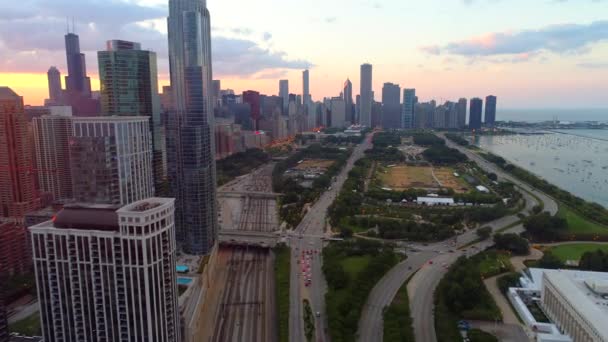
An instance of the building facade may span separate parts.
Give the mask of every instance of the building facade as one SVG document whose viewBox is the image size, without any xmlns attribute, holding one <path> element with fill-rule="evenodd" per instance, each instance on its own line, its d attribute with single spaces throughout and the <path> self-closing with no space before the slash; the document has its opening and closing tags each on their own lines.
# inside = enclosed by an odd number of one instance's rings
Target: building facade
<svg viewBox="0 0 608 342">
<path fill-rule="evenodd" d="M 479 98 L 474 98 L 470 100 L 469 123 L 469 129 L 473 130 L 477 130 L 481 129 L 482 123 L 482 114 L 483 100 Z"/>
<path fill-rule="evenodd" d="M 484 120 L 485 125 L 489 127 L 494 127 L 496 119 L 496 117 L 497 97 L 492 95 L 490 95 L 486 97 L 485 111 Z"/>
<path fill-rule="evenodd" d="M 112 40 L 107 42 L 107 51 L 99 51 L 98 55 L 101 97 L 101 113 L 105 116 L 146 116 L 150 118 L 150 128 L 152 135 L 154 161 L 153 162 L 155 187 L 160 190 L 166 180 L 166 166 L 165 129 L 161 117 L 160 99 L 158 93 L 157 60 L 156 53 L 149 51 L 142 50 L 139 43 L 120 40 Z"/>
<path fill-rule="evenodd" d="M 408 129 L 414 128 L 414 123 L 413 121 L 414 117 L 414 113 L 416 101 L 416 89 L 403 89 L 403 102 L 401 120 L 401 128 Z"/>
<path fill-rule="evenodd" d="M 459 129 L 463 129 L 466 127 L 467 107 L 467 99 L 465 98 L 460 98 L 457 104 L 457 125 Z"/>
<path fill-rule="evenodd" d="M 348 79 L 344 82 L 343 97 L 345 102 L 346 114 L 346 122 L 351 124 L 355 124 L 356 122 L 355 114 L 355 110 L 353 102 L 353 89 L 352 82 Z"/>
<path fill-rule="evenodd" d="M 382 125 L 384 129 L 396 129 L 401 128 L 401 113 L 402 111 L 400 101 L 401 90 L 399 85 L 391 83 L 384 83 L 382 91 Z"/>
<path fill-rule="evenodd" d="M 61 74 L 59 70 L 55 66 L 51 66 L 47 73 L 48 84 L 49 96 L 49 102 L 55 104 L 60 104 L 62 100 L 62 93 L 63 93 L 61 81 Z"/>
<path fill-rule="evenodd" d="M 331 107 L 330 111 L 331 115 L 331 121 L 330 119 L 331 125 L 329 126 L 336 128 L 345 128 L 347 123 L 346 118 L 346 106 L 345 102 L 342 97 L 335 97 L 331 99 Z"/>
<path fill-rule="evenodd" d="M 310 74 L 309 70 L 304 70 L 302 74 L 303 80 L 303 87 L 302 104 L 304 108 L 304 112 L 308 113 L 308 109 L 311 104 L 310 83 Z"/>
<path fill-rule="evenodd" d="M 371 121 L 372 113 L 373 100 L 372 79 L 372 64 L 362 64 L 360 71 L 360 101 L 359 124 L 368 127 L 372 127 L 372 119 Z"/>
<path fill-rule="evenodd" d="M 168 169 L 170 189 L 176 200 L 176 217 L 177 239 L 184 252 L 201 255 L 209 253 L 217 239 L 218 227 L 217 216 L 214 124 L 211 88 L 212 73 L 211 52 L 211 32 L 210 15 L 204 0 L 169 0 L 168 32 L 169 58 L 174 107 L 170 113 L 167 138 Z"/>
<path fill-rule="evenodd" d="M 73 198 L 72 183 L 72 176 L 70 167 L 69 142 L 73 134 L 73 127 L 71 115 L 67 116 L 55 115 L 46 115 L 32 119 L 34 151 L 37 168 L 38 183 L 40 191 L 47 193 L 52 195 L 53 200 L 60 201 L 65 201 Z"/>
<path fill-rule="evenodd" d="M 279 83 L 279 95 L 283 100 L 283 110 L 286 111 L 289 103 L 289 81 L 287 80 L 280 80 Z"/>
<path fill-rule="evenodd" d="M 180 326 L 177 302 L 176 253 L 174 218 L 174 200 L 166 198 L 150 198 L 130 204 L 119 209 L 113 206 L 81 206 L 65 207 L 54 219 L 31 227 L 32 247 L 43 335 L 46 341 L 53 342 L 153 341 L 164 342 L 180 341 Z"/>
<path fill-rule="evenodd" d="M 9 275 L 22 274 L 31 270 L 31 258 L 28 235 L 27 229 L 24 224 L 12 221 L 0 222 L 0 275 Z"/>
<path fill-rule="evenodd" d="M 76 201 L 86 203 L 113 204 L 122 205 L 150 197 L 154 195 L 154 188 L 152 162 L 152 139 L 149 127 L 149 118 L 141 116 L 137 117 L 115 117 L 73 118 L 73 135 L 69 142 L 70 148 L 70 161 L 72 178 L 73 194 Z"/>
<path fill-rule="evenodd" d="M 22 219 L 27 212 L 37 209 L 41 204 L 35 188 L 35 179 L 33 166 L 32 151 L 28 137 L 28 129 L 24 111 L 23 98 L 7 87 L 0 87 L 0 217 L 8 217 L 18 219 Z"/>
</svg>

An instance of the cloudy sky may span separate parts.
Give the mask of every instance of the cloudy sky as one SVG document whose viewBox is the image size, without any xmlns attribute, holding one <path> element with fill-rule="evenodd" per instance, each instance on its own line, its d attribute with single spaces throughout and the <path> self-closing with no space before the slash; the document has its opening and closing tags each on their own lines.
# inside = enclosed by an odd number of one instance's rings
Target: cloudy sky
<svg viewBox="0 0 608 342">
<path fill-rule="evenodd" d="M 278 93 L 278 78 L 290 79 L 290 92 L 301 93 L 301 70 L 311 68 L 311 91 L 314 99 L 338 95 L 345 78 L 350 77 L 358 94 L 360 64 L 367 62 L 373 64 L 374 89 L 379 100 L 383 82 L 399 83 L 402 87 L 415 87 L 422 100 L 445 100 L 494 94 L 499 96 L 499 107 L 507 108 L 608 108 L 608 0 L 267 0 L 207 0 L 212 20 L 214 78 L 222 79 L 222 88 L 231 88 L 238 92 L 252 88 L 267 94 Z M 9 85 L 25 97 L 26 104 L 40 104 L 47 95 L 46 71 L 53 64 L 65 73 L 66 67 L 63 36 L 66 31 L 66 17 L 74 17 L 94 89 L 98 89 L 96 53 L 108 39 L 121 39 L 141 42 L 143 47 L 158 52 L 160 84 L 168 84 L 166 28 L 167 0 L 21 0 L 0 2 L 0 85 Z"/>
</svg>

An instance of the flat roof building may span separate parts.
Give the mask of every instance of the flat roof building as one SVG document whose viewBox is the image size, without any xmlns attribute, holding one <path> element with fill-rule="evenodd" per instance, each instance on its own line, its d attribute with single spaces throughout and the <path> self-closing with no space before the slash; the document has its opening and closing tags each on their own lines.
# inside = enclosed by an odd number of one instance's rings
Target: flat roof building
<svg viewBox="0 0 608 342">
<path fill-rule="evenodd" d="M 30 227 L 43 337 L 47 341 L 180 341 L 180 323 L 177 303 L 178 297 L 176 277 L 176 250 L 174 216 L 174 198 L 148 198 L 122 207 L 114 205 L 72 205 L 64 207 L 52 220 Z"/>
</svg>

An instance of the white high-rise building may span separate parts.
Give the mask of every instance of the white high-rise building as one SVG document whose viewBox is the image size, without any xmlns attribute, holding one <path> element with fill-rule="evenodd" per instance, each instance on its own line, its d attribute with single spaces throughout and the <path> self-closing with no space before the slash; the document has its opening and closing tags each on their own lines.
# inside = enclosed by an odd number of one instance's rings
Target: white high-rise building
<svg viewBox="0 0 608 342">
<path fill-rule="evenodd" d="M 372 91 L 372 64 L 361 64 L 360 91 L 360 114 L 359 123 L 364 126 L 371 127 L 372 125 L 371 119 L 372 115 L 373 89 Z"/>
<path fill-rule="evenodd" d="M 405 129 L 409 129 L 414 128 L 413 122 L 415 106 L 416 102 L 416 89 L 403 89 L 403 97 L 402 116 L 401 127 Z"/>
<path fill-rule="evenodd" d="M 153 196 L 154 192 L 152 137 L 150 130 L 150 118 L 143 116 L 114 116 L 110 117 L 73 117 L 73 135 L 70 139 L 70 159 L 73 191 L 73 195 L 77 202 L 103 204 L 126 204 Z"/>
<path fill-rule="evenodd" d="M 128 341 L 167 342 L 181 342 L 176 275 L 176 249 L 174 219 L 174 200 L 167 198 L 149 198 L 120 208 L 110 205 L 80 206 L 67 206 L 52 220 L 30 227 L 42 331 L 45 341 L 66 342 Z"/>
<path fill-rule="evenodd" d="M 52 195 L 54 200 L 63 201 L 73 198 L 72 187 L 72 179 L 70 166 L 69 147 L 69 141 L 73 134 L 73 130 L 71 113 L 68 115 L 45 115 L 38 117 L 32 119 L 33 137 L 37 173 L 40 190 Z"/>
</svg>

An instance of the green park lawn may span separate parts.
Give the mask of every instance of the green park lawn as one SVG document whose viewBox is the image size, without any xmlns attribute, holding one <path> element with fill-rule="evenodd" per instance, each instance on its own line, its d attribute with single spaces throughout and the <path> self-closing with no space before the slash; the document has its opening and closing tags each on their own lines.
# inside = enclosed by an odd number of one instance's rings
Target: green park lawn
<svg viewBox="0 0 608 342">
<path fill-rule="evenodd" d="M 582 243 L 578 244 L 570 244 L 552 247 L 549 250 L 563 262 L 565 262 L 568 260 L 580 260 L 581 256 L 586 252 L 595 251 L 599 249 L 603 250 L 604 252 L 608 252 L 608 244 L 602 244 L 604 245 L 597 244 Z"/>
<path fill-rule="evenodd" d="M 497 274 L 504 272 L 505 269 L 511 269 L 510 256 L 505 253 L 496 253 L 495 255 L 491 255 L 485 254 L 485 256 L 479 263 L 479 268 L 481 275 L 487 277 L 491 277 Z"/>
<path fill-rule="evenodd" d="M 372 257 L 368 255 L 363 256 L 353 256 L 345 258 L 341 263 L 343 268 L 345 272 L 349 275 L 350 279 L 354 279 L 362 270 L 366 268 L 369 263 Z"/>
<path fill-rule="evenodd" d="M 41 333 L 41 328 L 40 317 L 38 312 L 37 312 L 21 320 L 9 325 L 9 332 L 13 332 L 28 336 L 39 336 Z"/>
<path fill-rule="evenodd" d="M 559 217 L 565 218 L 568 222 L 568 229 L 570 233 L 575 234 L 589 234 L 608 235 L 608 227 L 603 226 L 599 224 L 588 220 L 577 213 L 562 203 L 560 203 L 559 208 L 557 215 Z"/>
</svg>

